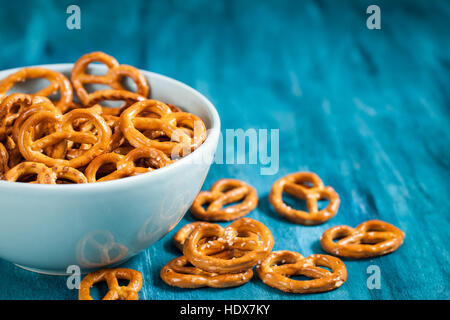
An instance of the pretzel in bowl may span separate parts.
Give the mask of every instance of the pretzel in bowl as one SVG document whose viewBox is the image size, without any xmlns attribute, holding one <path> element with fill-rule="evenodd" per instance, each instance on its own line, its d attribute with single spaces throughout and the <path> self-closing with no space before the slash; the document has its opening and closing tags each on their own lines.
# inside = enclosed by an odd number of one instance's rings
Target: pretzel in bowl
<svg viewBox="0 0 450 320">
<path fill-rule="evenodd" d="M 136 148 L 130 152 L 125 156 L 115 153 L 106 153 L 99 156 L 90 162 L 85 171 L 86 176 L 89 182 L 95 182 L 108 181 L 131 176 L 151 171 L 155 168 L 161 168 L 171 163 L 171 161 L 162 151 L 152 148 Z M 113 171 L 97 180 L 97 174 L 100 168 L 106 164 L 111 164 L 115 167 Z M 136 162 L 142 161 L 144 160 L 148 163 L 144 167 L 136 165 Z"/>
<path fill-rule="evenodd" d="M 398 249 L 403 242 L 405 235 L 401 230 L 390 224 L 379 220 L 370 220 L 360 224 L 355 229 L 345 225 L 333 227 L 325 231 L 321 238 L 320 242 L 322 247 L 325 251 L 337 256 L 357 259 L 373 257 L 387 254 Z M 338 242 L 334 240 L 339 239 Z"/>
<path fill-rule="evenodd" d="M 102 269 L 88 274 L 80 283 L 79 296 L 79 300 L 93 300 L 90 294 L 90 288 L 96 283 L 106 281 L 109 290 L 102 300 L 139 300 L 138 292 L 141 290 L 142 284 L 142 274 L 139 272 L 131 269 L 121 268 L 115 269 Z M 129 280 L 128 286 L 120 286 L 117 279 L 122 279 Z"/>
<path fill-rule="evenodd" d="M 53 107 L 53 110 L 57 110 L 47 98 L 38 96 L 32 96 L 27 94 L 15 93 L 5 97 L 0 104 L 0 140 L 5 140 L 7 136 L 12 134 L 13 127 L 20 116 L 25 113 L 29 113 L 29 109 L 38 104 L 44 103 Z"/>
<path fill-rule="evenodd" d="M 29 180 L 26 182 L 41 184 L 54 184 L 58 183 L 58 180 L 65 180 L 74 183 L 87 183 L 88 181 L 82 172 L 70 167 L 57 165 L 51 168 L 41 163 L 33 162 L 23 162 L 6 172 L 5 180 L 13 182 L 21 181 L 22 179 Z M 36 176 L 36 179 L 30 181 L 32 176 Z"/>
<path fill-rule="evenodd" d="M 91 101 L 96 99 L 98 96 L 94 93 L 89 94 L 83 85 L 88 84 L 101 84 L 106 85 L 116 90 L 122 90 L 127 91 L 122 82 L 123 78 L 127 77 L 133 80 L 137 89 L 135 93 L 145 98 L 148 96 L 149 88 L 146 78 L 140 73 L 138 69 L 128 65 L 120 65 L 116 59 L 102 52 L 93 52 L 83 55 L 74 65 L 71 74 L 71 78 L 73 86 L 78 97 L 84 105 L 91 106 L 96 103 Z M 108 69 L 107 73 L 104 75 L 95 75 L 86 73 L 89 64 L 95 62 L 99 62 L 106 65 Z"/>
<path fill-rule="evenodd" d="M 90 98 L 88 104 L 85 105 L 86 108 L 92 107 L 105 101 L 124 101 L 124 104 L 119 108 L 110 107 L 102 106 L 102 111 L 103 115 L 120 116 L 121 112 L 136 102 L 145 100 L 146 98 L 136 93 L 124 90 L 105 89 L 107 90 L 99 90 L 94 92 L 90 94 Z"/>
<path fill-rule="evenodd" d="M 68 166 L 76 168 L 86 165 L 93 159 L 107 150 L 111 135 L 111 130 L 102 117 L 94 112 L 87 109 L 75 109 L 63 115 L 47 111 L 41 111 L 34 114 L 24 122 L 19 132 L 18 143 L 20 151 L 24 158 L 28 160 L 43 163 L 51 167 L 58 165 Z M 52 157 L 41 152 L 47 147 L 54 146 L 68 140 L 76 143 L 85 144 L 91 144 L 91 148 L 78 157 L 69 160 Z M 89 132 L 82 132 L 74 130 L 73 126 L 74 122 L 79 119 L 87 119 L 92 122 L 96 129 L 96 134 Z M 35 130 L 36 126 L 43 123 L 47 123 L 54 126 L 54 131 L 37 139 Z"/>
<path fill-rule="evenodd" d="M 156 100 L 145 100 L 134 104 L 122 112 L 120 119 L 120 125 L 122 132 L 130 144 L 137 148 L 142 147 L 150 147 L 158 149 L 164 152 L 173 158 L 186 155 L 201 145 L 206 140 L 206 128 L 202 120 L 198 117 L 190 113 L 182 112 L 173 112 L 168 105 Z M 155 139 L 149 138 L 140 131 L 147 131 L 149 130 L 161 131 L 171 140 L 162 142 Z M 139 116 L 144 112 L 151 113 L 158 116 L 160 118 Z"/>
<path fill-rule="evenodd" d="M 33 96 L 41 96 L 48 97 L 58 92 L 59 92 L 59 100 L 55 101 L 55 105 L 61 112 L 65 112 L 68 109 L 72 102 L 73 94 L 72 87 L 69 80 L 62 74 L 48 69 L 37 67 L 27 67 L 19 70 L 0 81 L 0 101 L 6 96 L 8 92 L 16 83 L 23 82 L 29 79 L 34 79 L 43 78 L 49 81 L 51 83 L 46 87 L 33 94 Z"/>
<path fill-rule="evenodd" d="M 271 191 L 269 195 L 269 200 L 277 213 L 289 220 L 295 223 L 305 225 L 315 225 L 323 223 L 333 217 L 337 212 L 339 207 L 340 201 L 339 197 L 332 187 L 325 187 L 321 179 L 316 174 L 309 172 L 298 172 L 286 176 L 280 179 L 273 184 Z M 283 191 L 295 197 L 306 201 L 308 212 L 297 210 L 285 204 L 282 199 Z M 323 199 L 329 200 L 328 206 L 320 211 L 318 208 L 318 201 Z"/>
<path fill-rule="evenodd" d="M 37 96 L 30 98 L 30 104 L 26 104 L 24 108 L 20 108 L 15 119 L 11 124 L 12 126 L 12 130 L 6 130 L 10 133 L 6 138 L 8 142 L 9 162 L 9 167 L 14 167 L 23 160 L 18 144 L 18 138 L 21 126 L 30 116 L 39 111 L 47 111 L 55 113 L 61 114 L 59 110 L 55 107 L 51 101 L 46 98 Z M 46 125 L 37 125 L 34 132 L 39 132 L 41 133 L 47 129 Z M 9 95 L 3 102 L 6 102 L 13 95 Z"/>
<path fill-rule="evenodd" d="M 329 291 L 339 287 L 347 280 L 347 273 L 345 265 L 340 259 L 328 255 L 314 254 L 306 258 L 297 252 L 287 251 L 273 251 L 256 269 L 258 275 L 263 282 L 267 285 L 285 292 L 296 293 L 312 293 Z M 302 275 L 311 278 L 311 280 L 295 280 L 290 278 L 290 276 Z M 330 271 L 324 268 L 332 269 Z"/>
<path fill-rule="evenodd" d="M 243 181 L 232 179 L 221 179 L 214 184 L 210 191 L 203 191 L 198 194 L 193 203 L 190 209 L 192 213 L 197 219 L 211 221 L 228 221 L 237 219 L 243 217 L 255 208 L 258 203 L 258 197 L 255 189 Z M 242 202 L 223 208 L 225 205 L 243 200 Z M 209 203 L 208 207 L 206 210 L 202 207 L 205 203 Z"/>
<path fill-rule="evenodd" d="M 3 179 L 3 178 L 5 174 L 8 170 L 9 153 L 7 151 L 4 145 L 0 142 L 0 180 Z"/>
<path fill-rule="evenodd" d="M 274 242 L 271 232 L 265 225 L 258 221 L 248 218 L 242 218 L 235 221 L 225 228 L 223 228 L 219 225 L 210 223 L 206 223 L 195 228 L 187 239 L 183 249 L 183 253 L 190 263 L 196 267 L 209 272 L 224 274 L 225 273 L 235 273 L 242 272 L 251 268 L 264 259 L 269 254 L 272 249 Z M 225 259 L 215 256 L 217 247 L 221 247 L 223 251 L 234 250 L 239 250 L 239 256 L 229 259 Z M 214 249 L 212 253 L 205 250 L 210 244 Z M 252 234 L 258 237 L 256 241 L 248 234 Z"/>
<path fill-rule="evenodd" d="M 237 273 L 221 274 L 204 271 L 191 265 L 185 256 L 180 256 L 169 261 L 161 270 L 160 275 L 163 281 L 168 285 L 183 288 L 197 288 L 204 287 L 223 288 L 240 286 L 250 281 L 253 275 L 253 271 L 250 269 Z"/>
</svg>

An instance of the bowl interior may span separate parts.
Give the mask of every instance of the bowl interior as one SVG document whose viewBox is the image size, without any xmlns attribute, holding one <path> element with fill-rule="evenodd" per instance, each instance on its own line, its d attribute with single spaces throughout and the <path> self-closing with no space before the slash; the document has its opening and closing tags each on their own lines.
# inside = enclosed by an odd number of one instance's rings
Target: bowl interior
<svg viewBox="0 0 450 320">
<path fill-rule="evenodd" d="M 200 117 L 203 121 L 207 129 L 207 138 L 203 144 L 191 154 L 171 165 L 152 172 L 152 175 L 161 174 L 175 165 L 180 165 L 195 154 L 208 149 L 216 143 L 220 132 L 220 121 L 217 111 L 210 101 L 194 89 L 174 79 L 155 73 L 143 70 L 139 70 L 146 78 L 149 84 L 150 88 L 149 98 L 176 105 L 183 110 L 194 114 Z M 15 84 L 8 93 L 13 93 L 17 92 L 26 93 L 34 93 L 48 85 L 47 79 L 31 79 L 24 82 Z M 81 188 L 92 187 L 99 184 L 71 185 L 36 185 L 17 183 L 13 185 L 21 185 L 27 188 L 34 188 L 36 187 L 44 189 L 57 187 L 58 188 Z M 74 64 L 52 64 L 48 65 L 41 65 L 36 67 L 46 68 L 62 73 L 70 79 L 70 73 Z M 93 74 L 104 75 L 108 68 L 102 64 L 91 64 L 86 72 Z M 132 91 L 135 90 L 135 85 L 131 79 L 125 77 L 123 84 Z M 0 79 L 2 79 L 20 69 L 20 68 L 0 71 Z M 110 88 L 103 85 L 94 84 L 87 87 L 88 91 Z M 105 182 L 100 184 L 107 184 L 118 183 L 123 180 L 136 179 L 143 175 Z M 117 106 L 121 102 L 109 101 L 104 103 L 109 106 Z M 8 182 L 0 181 L 0 185 L 6 183 L 12 185 Z M 74 101 L 78 100 L 74 91 Z"/>
</svg>

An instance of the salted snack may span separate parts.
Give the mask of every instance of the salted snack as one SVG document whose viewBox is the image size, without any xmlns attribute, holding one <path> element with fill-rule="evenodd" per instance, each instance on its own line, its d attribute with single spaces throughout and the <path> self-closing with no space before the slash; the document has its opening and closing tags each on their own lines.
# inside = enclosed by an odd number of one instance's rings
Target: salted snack
<svg viewBox="0 0 450 320">
<path fill-rule="evenodd" d="M 177 106 L 148 98 L 150 89 L 146 79 L 136 68 L 126 65 L 121 65 L 112 57 L 100 52 L 95 52 L 83 56 L 75 63 L 71 75 L 72 84 L 63 74 L 42 68 L 23 68 L 0 81 L 0 180 L 41 184 L 101 182 L 142 174 L 161 168 L 190 153 L 200 146 L 206 139 L 206 126 L 200 118 L 188 112 L 184 112 Z M 47 79 L 51 83 L 43 89 L 33 94 L 17 93 L 8 94 L 16 83 L 39 78 Z M 89 66 L 93 62 L 101 62 L 109 68 L 105 75 L 91 74 Z M 123 83 L 124 78 L 130 78 L 134 83 L 137 91 L 131 92 Z M 86 86 L 94 84 L 108 85 L 111 89 L 93 90 L 91 86 L 88 93 Z M 123 101 L 122 107 L 114 108 L 102 103 L 106 101 Z M 74 101 L 72 85 L 80 101 Z"/>
<path fill-rule="evenodd" d="M 106 153 L 97 157 L 90 162 L 85 171 L 85 174 L 89 182 L 107 181 L 135 175 L 151 171 L 158 168 L 164 167 L 172 162 L 162 151 L 152 148 L 135 148 L 126 155 L 121 155 L 117 153 Z M 97 174 L 100 168 L 107 164 L 113 164 L 113 168 L 112 171 L 107 173 L 103 172 L 103 177 L 97 180 Z M 143 161 L 147 162 L 143 167 L 136 164 Z"/>
<path fill-rule="evenodd" d="M 140 73 L 138 69 L 128 65 L 120 65 L 116 59 L 102 52 L 94 52 L 83 55 L 74 65 L 71 74 L 71 79 L 75 92 L 82 103 L 87 106 L 92 106 L 93 104 L 92 100 L 96 100 L 98 96 L 94 93 L 88 93 L 85 87 L 86 84 L 100 84 L 109 86 L 111 89 L 127 91 L 121 81 L 126 77 L 132 79 L 136 86 L 136 93 L 142 97 L 147 98 L 149 93 L 149 86 L 145 77 Z M 104 75 L 97 75 L 86 73 L 89 65 L 94 62 L 98 62 L 102 63 L 108 67 L 108 72 Z"/>
<path fill-rule="evenodd" d="M 53 103 L 62 112 L 66 111 L 69 105 L 71 104 L 73 96 L 73 90 L 70 81 L 61 73 L 38 67 L 29 67 L 27 68 L 23 68 L 5 78 L 0 81 L 0 101 L 5 98 L 12 87 L 17 83 L 23 82 L 29 79 L 37 79 L 42 78 L 51 83 L 46 87 L 33 94 L 33 96 L 39 96 L 48 97 L 57 93 L 59 93 L 59 99 Z"/>
<path fill-rule="evenodd" d="M 4 179 L 3 178 L 5 174 L 8 170 L 8 167 L 9 155 L 5 147 L 1 142 L 0 144 L 0 179 Z"/>
<path fill-rule="evenodd" d="M 197 288 L 204 287 L 223 288 L 240 286 L 250 281 L 253 275 L 253 271 L 249 269 L 236 273 L 221 274 L 208 272 L 193 266 L 189 262 L 185 256 L 180 256 L 169 261 L 161 270 L 160 275 L 163 281 L 168 285 L 183 288 Z M 226 257 L 222 255 L 222 259 Z"/>
<path fill-rule="evenodd" d="M 258 221 L 248 218 L 242 218 L 231 223 L 228 227 L 224 228 L 217 224 L 207 223 L 197 226 L 188 237 L 183 247 L 183 253 L 190 263 L 196 267 L 205 271 L 222 274 L 243 272 L 251 268 L 264 259 L 269 254 L 272 249 L 274 242 L 271 232 L 265 225 Z M 219 247 L 223 251 L 231 250 L 236 251 L 236 256 L 231 259 L 225 259 L 219 256 L 215 256 Z"/>
<path fill-rule="evenodd" d="M 201 191 L 194 200 L 190 210 L 197 219 L 209 221 L 230 221 L 240 218 L 244 216 L 254 209 L 255 209 L 258 203 L 258 198 L 256 190 L 253 187 L 242 181 L 233 179 L 220 179 L 212 187 L 210 191 Z M 239 202 L 237 204 L 223 208 L 224 206 L 235 202 Z M 206 211 L 202 206 L 208 204 Z"/>
<path fill-rule="evenodd" d="M 50 168 L 44 164 L 37 162 L 22 162 L 10 170 L 6 173 L 5 180 L 13 182 L 23 179 L 29 183 L 46 184 L 55 184 L 59 181 L 64 181 L 64 183 L 73 183 L 77 184 L 82 183 L 88 183 L 87 179 L 83 173 L 74 168 L 60 165 L 56 165 Z M 35 175 L 36 179 L 32 179 Z"/>
<path fill-rule="evenodd" d="M 340 199 L 338 195 L 332 187 L 325 186 L 320 178 L 315 174 L 311 172 L 298 172 L 286 176 L 276 181 L 273 185 L 269 195 L 269 200 L 276 212 L 287 219 L 295 223 L 305 225 L 315 225 L 323 223 L 329 220 L 337 213 L 340 203 Z M 283 191 L 295 197 L 306 201 L 308 212 L 301 210 L 297 210 L 287 205 L 283 200 Z M 321 210 L 318 209 L 318 200 L 329 200 L 327 207 Z"/>
<path fill-rule="evenodd" d="M 139 292 L 142 286 L 142 274 L 139 272 L 131 269 L 121 268 L 115 269 L 102 269 L 88 274 L 80 283 L 79 296 L 79 300 L 93 300 L 90 294 L 90 288 L 96 283 L 106 281 L 109 290 L 102 300 L 139 300 L 138 292 Z M 129 280 L 128 286 L 120 286 L 117 279 L 122 279 Z"/>
<path fill-rule="evenodd" d="M 86 165 L 97 156 L 103 153 L 107 148 L 112 134 L 110 128 L 101 116 L 87 109 L 75 109 L 63 115 L 46 111 L 39 111 L 34 114 L 24 122 L 19 132 L 18 143 L 19 149 L 23 157 L 28 161 L 33 161 L 43 163 L 49 166 L 62 165 L 77 168 Z M 77 157 L 67 160 L 62 157 L 66 149 L 65 145 L 59 144 L 68 140 L 76 144 L 87 144 L 92 146 Z M 86 120 L 93 124 L 95 132 L 89 131 L 76 131 L 73 124 L 80 119 Z M 49 124 L 55 128 L 51 133 L 42 135 L 43 137 L 36 139 L 39 135 L 36 132 L 36 128 L 45 124 Z M 54 154 L 46 155 L 43 151 L 48 147 L 53 147 Z"/>
<path fill-rule="evenodd" d="M 196 228 L 201 225 L 205 224 L 205 222 L 195 222 L 184 225 L 181 229 L 177 231 L 173 238 L 173 241 L 176 247 L 182 252 L 183 252 L 183 248 L 185 243 L 187 239 L 193 231 Z"/>
<path fill-rule="evenodd" d="M 187 155 L 200 146 L 206 138 L 206 128 L 202 120 L 198 117 L 190 113 L 182 112 L 173 112 L 168 105 L 156 100 L 144 100 L 136 103 L 122 112 L 120 119 L 120 127 L 124 135 L 132 146 L 137 148 L 144 147 L 154 147 L 164 152 L 173 158 Z M 161 132 L 171 140 L 168 141 L 159 141 L 151 137 L 146 136 L 145 132 L 155 130 Z M 142 117 L 138 115 L 146 112 L 157 116 Z"/>
<path fill-rule="evenodd" d="M 306 258 L 296 252 L 283 250 L 273 252 L 257 266 L 256 270 L 260 279 L 267 285 L 285 292 L 296 293 L 313 293 L 329 291 L 339 287 L 347 280 L 347 272 L 344 264 L 340 259 L 328 255 L 314 254 Z M 290 278 L 290 276 L 302 275 L 311 278 L 311 280 L 295 280 Z M 329 268 L 330 270 L 324 268 Z"/>
<path fill-rule="evenodd" d="M 378 220 L 370 220 L 360 224 L 355 228 L 344 225 L 333 227 L 325 231 L 321 238 L 320 242 L 322 247 L 325 251 L 337 256 L 357 259 L 368 258 L 387 254 L 398 249 L 403 242 L 405 234 L 400 229 L 388 223 Z"/>
</svg>

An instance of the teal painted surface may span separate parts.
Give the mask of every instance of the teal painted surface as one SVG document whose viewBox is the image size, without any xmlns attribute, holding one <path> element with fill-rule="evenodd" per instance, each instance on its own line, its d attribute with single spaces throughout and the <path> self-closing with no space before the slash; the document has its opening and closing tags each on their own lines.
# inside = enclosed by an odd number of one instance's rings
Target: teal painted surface
<svg viewBox="0 0 450 320">
<path fill-rule="evenodd" d="M 171 243 L 171 237 L 178 228 L 194 219 L 188 214 L 169 235 L 124 265 L 144 273 L 144 286 L 140 294 L 142 299 L 450 299 L 449 207 L 450 105 L 449 93 L 450 5 L 444 1 L 265 1 L 130 1 L 125 5 L 118 1 L 23 1 L 11 3 L 3 0 L 0 15 L 0 70 L 25 65 L 74 61 L 85 52 L 101 50 L 113 55 L 121 62 L 173 77 L 199 90 L 215 104 L 221 117 L 223 129 L 250 128 L 280 129 L 280 170 L 275 176 L 261 176 L 257 165 L 213 165 L 203 188 L 208 189 L 216 180 L 225 177 L 241 178 L 256 187 L 260 196 L 260 206 L 247 216 L 263 222 L 273 231 L 276 249 L 296 250 L 304 255 L 322 252 L 317 240 L 325 229 L 338 224 L 356 225 L 365 220 L 376 218 L 392 223 L 406 232 L 405 244 L 395 253 L 383 257 L 359 261 L 345 261 L 349 273 L 348 281 L 339 289 L 328 293 L 309 295 L 285 294 L 264 285 L 257 277 L 242 287 L 222 290 L 212 289 L 185 290 L 167 287 L 159 278 L 159 269 L 178 253 Z M 307 227 L 292 224 L 282 219 L 270 209 L 267 199 L 271 184 L 281 176 L 299 170 L 309 170 L 317 173 L 339 193 L 342 202 L 337 216 L 323 225 Z M 0 259 L 0 299 L 75 299 L 78 292 L 66 289 L 66 278 L 37 275 L 18 268 Z M 66 6 L 78 2 L 82 12 L 82 31 L 65 29 Z M 382 30 L 368 30 L 365 26 L 367 5 L 377 3 L 382 12 Z M 381 290 L 368 290 L 366 269 L 371 264 L 381 268 Z"/>
</svg>

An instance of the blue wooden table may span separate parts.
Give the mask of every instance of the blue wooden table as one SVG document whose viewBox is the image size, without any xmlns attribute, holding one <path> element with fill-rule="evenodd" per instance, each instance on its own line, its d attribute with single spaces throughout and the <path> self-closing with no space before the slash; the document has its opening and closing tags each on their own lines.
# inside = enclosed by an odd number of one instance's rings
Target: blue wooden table
<svg viewBox="0 0 450 320">
<path fill-rule="evenodd" d="M 406 233 L 405 244 L 395 253 L 377 258 L 358 261 L 344 260 L 348 270 L 348 281 L 339 289 L 326 293 L 310 295 L 286 294 L 266 286 L 255 276 L 251 282 L 239 288 L 186 290 L 169 287 L 160 280 L 159 271 L 168 260 L 178 255 L 170 238 L 182 225 L 194 221 L 189 213 L 169 235 L 123 265 L 141 271 L 145 277 L 140 299 L 450 299 L 449 209 L 450 107 L 449 73 L 450 65 L 450 4 L 445 1 L 375 1 L 381 8 L 381 30 L 367 30 L 366 25 L 366 9 L 373 1 L 128 1 L 126 5 L 121 1 L 30 1 L 3 1 L 0 13 L 0 69 L 44 63 L 72 62 L 86 52 L 101 50 L 113 55 L 121 62 L 173 77 L 199 90 L 215 104 L 221 117 L 223 129 L 280 129 L 280 153 L 278 174 L 262 176 L 259 165 L 239 165 L 213 164 L 204 186 L 206 190 L 218 179 L 226 177 L 243 179 L 257 188 L 261 204 L 247 216 L 266 223 L 275 237 L 274 250 L 284 249 L 297 251 L 303 254 L 322 253 L 318 240 L 324 230 L 336 224 L 356 225 L 368 219 L 380 219 L 396 225 Z M 338 215 L 323 225 L 307 227 L 290 223 L 272 211 L 267 198 L 272 183 L 283 175 L 300 170 L 314 171 L 340 194 L 341 204 Z M 0 259 L 0 299 L 76 299 L 78 291 L 66 289 L 66 278 L 33 274 Z M 77 3 L 81 9 L 81 30 L 67 30 L 66 25 L 66 7 Z M 379 266 L 381 273 L 381 288 L 369 290 L 367 268 L 372 265 Z"/>
</svg>

